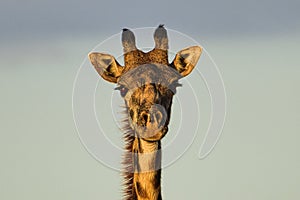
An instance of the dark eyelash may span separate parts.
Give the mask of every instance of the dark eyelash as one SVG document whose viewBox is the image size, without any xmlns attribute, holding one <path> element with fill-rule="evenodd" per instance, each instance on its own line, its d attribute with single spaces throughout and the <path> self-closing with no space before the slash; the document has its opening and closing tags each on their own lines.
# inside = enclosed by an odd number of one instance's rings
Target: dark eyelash
<svg viewBox="0 0 300 200">
<path fill-rule="evenodd" d="M 183 85 L 178 82 L 175 82 L 171 84 L 173 87 L 181 87 Z"/>
<path fill-rule="evenodd" d="M 119 86 L 115 88 L 115 90 L 119 90 L 122 97 L 125 97 L 126 93 L 127 95 L 128 89 L 126 87 L 122 86 Z"/>
<path fill-rule="evenodd" d="M 114 90 L 120 90 L 125 87 L 123 86 L 116 86 L 118 87 L 114 88 Z"/>
<path fill-rule="evenodd" d="M 177 87 L 181 87 L 183 85 L 177 82 L 175 82 L 173 83 L 170 85 L 169 85 L 168 89 L 174 94 L 176 94 L 176 91 Z"/>
</svg>

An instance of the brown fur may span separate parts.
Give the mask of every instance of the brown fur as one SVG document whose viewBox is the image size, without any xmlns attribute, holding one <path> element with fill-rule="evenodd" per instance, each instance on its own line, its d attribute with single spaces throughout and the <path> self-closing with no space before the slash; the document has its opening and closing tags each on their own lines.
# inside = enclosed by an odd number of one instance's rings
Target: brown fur
<svg viewBox="0 0 300 200">
<path fill-rule="evenodd" d="M 183 50 L 178 53 L 172 63 L 168 63 L 168 43 L 167 32 L 161 24 L 156 30 L 154 34 L 155 48 L 151 51 L 147 53 L 141 51 L 136 48 L 134 35 L 129 29 L 123 29 L 122 38 L 124 53 L 125 66 L 123 67 L 111 56 L 107 54 L 97 53 L 91 53 L 89 57 L 96 70 L 102 78 L 110 82 L 117 83 L 121 94 L 125 101 L 125 110 L 126 116 L 124 130 L 125 152 L 123 158 L 124 194 L 124 200 L 158 200 L 162 199 L 161 192 L 161 140 L 167 133 L 170 119 L 172 100 L 173 96 L 176 92 L 176 87 L 180 86 L 178 80 L 191 72 L 195 66 L 200 56 L 202 50 L 201 47 L 191 47 Z"/>
</svg>

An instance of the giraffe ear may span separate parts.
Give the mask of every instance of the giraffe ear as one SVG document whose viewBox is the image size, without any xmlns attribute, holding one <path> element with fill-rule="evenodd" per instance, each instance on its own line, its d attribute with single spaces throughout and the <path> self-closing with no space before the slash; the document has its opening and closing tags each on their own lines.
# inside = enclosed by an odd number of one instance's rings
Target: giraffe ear
<svg viewBox="0 0 300 200">
<path fill-rule="evenodd" d="M 93 52 L 89 54 L 89 58 L 92 64 L 95 68 L 99 75 L 104 79 L 110 82 L 117 83 L 118 78 L 121 76 L 124 68 L 118 63 L 114 57 L 108 54 L 106 54 Z"/>
<path fill-rule="evenodd" d="M 192 69 L 193 70 L 197 63 L 199 59 L 202 52 L 202 47 L 198 46 L 193 46 L 182 50 L 177 53 L 172 63 L 171 62 L 171 67 L 178 71 L 183 77 L 186 76 L 191 73 Z"/>
</svg>

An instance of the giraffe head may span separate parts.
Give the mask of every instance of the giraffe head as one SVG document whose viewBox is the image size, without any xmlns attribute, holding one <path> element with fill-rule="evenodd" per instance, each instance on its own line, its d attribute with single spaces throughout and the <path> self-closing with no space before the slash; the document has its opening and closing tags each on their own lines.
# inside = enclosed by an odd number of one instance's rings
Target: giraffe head
<svg viewBox="0 0 300 200">
<path fill-rule="evenodd" d="M 182 50 L 177 53 L 173 61 L 169 64 L 168 57 L 168 42 L 167 31 L 161 24 L 154 32 L 154 37 L 155 45 L 154 49 L 148 52 L 144 52 L 136 48 L 134 33 L 127 29 L 123 29 L 122 37 L 122 41 L 124 53 L 124 62 L 125 66 L 121 66 L 113 56 L 108 54 L 93 52 L 89 54 L 89 58 L 99 75 L 105 80 L 117 84 L 116 89 L 120 91 L 121 96 L 124 98 L 130 126 L 134 131 L 135 136 L 147 141 L 157 141 L 163 138 L 167 132 L 171 111 L 172 99 L 176 92 L 176 88 L 181 85 L 177 82 L 182 78 L 190 74 L 196 65 L 202 52 L 202 48 L 198 46 L 193 46 Z"/>
</svg>

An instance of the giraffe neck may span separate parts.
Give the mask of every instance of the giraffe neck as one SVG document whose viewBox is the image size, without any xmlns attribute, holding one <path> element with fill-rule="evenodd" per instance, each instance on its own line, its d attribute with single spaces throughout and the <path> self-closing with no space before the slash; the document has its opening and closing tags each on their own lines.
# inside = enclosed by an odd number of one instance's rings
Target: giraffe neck
<svg viewBox="0 0 300 200">
<path fill-rule="evenodd" d="M 134 200 L 162 200 L 161 193 L 161 141 L 152 142 L 148 142 L 144 140 L 139 138 L 135 138 L 133 142 L 132 150 L 133 156 L 133 166 L 134 172 L 133 176 L 132 193 Z"/>
</svg>

